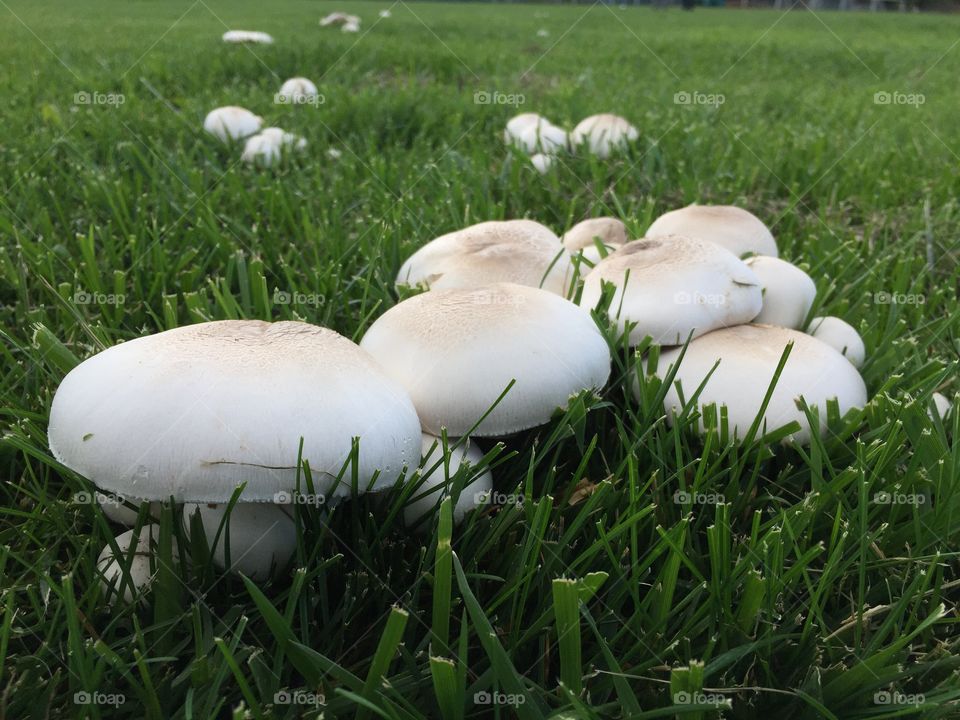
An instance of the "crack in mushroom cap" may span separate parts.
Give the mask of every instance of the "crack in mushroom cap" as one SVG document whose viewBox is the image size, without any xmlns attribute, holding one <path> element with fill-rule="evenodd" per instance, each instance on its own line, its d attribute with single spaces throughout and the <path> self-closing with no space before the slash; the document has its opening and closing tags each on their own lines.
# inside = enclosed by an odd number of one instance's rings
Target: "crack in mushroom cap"
<svg viewBox="0 0 960 720">
<path fill-rule="evenodd" d="M 767 433 L 794 421 L 800 422 L 801 430 L 790 436 L 796 443 L 807 444 L 811 437 L 811 430 L 805 414 L 797 407 L 796 400 L 802 396 L 810 407 L 819 409 L 819 434 L 827 428 L 827 401 L 836 397 L 841 415 L 854 408 L 862 408 L 867 402 L 866 386 L 859 373 L 850 362 L 832 347 L 806 334 L 788 328 L 751 324 L 717 330 L 691 341 L 664 400 L 664 407 L 669 423 L 682 406 L 676 385 L 679 381 L 688 402 L 719 361 L 698 399 L 699 407 L 713 403 L 727 406 L 729 431 L 742 439 L 757 416 L 786 346 L 792 342 L 793 348 L 775 387 L 764 417 Z M 659 357 L 657 375 L 663 378 L 679 358 L 682 347 L 663 352 Z"/>
<path fill-rule="evenodd" d="M 63 380 L 52 402 L 48 434 L 50 446 L 56 459 L 104 489 L 140 499 L 203 502 L 227 502 L 236 487 L 245 482 L 242 501 L 273 501 L 276 494 L 297 489 L 299 442 L 303 436 L 303 459 L 309 462 L 317 492 L 333 497 L 350 493 L 342 483 L 331 489 L 351 451 L 353 437 L 360 437 L 357 467 L 362 491 L 377 469 L 381 471 L 374 489 L 392 485 L 405 465 L 417 466 L 421 438 L 419 422 L 409 397 L 364 350 L 334 331 L 304 323 L 225 320 L 187 326 L 125 342 L 93 356 L 73 369 Z"/>
<path fill-rule="evenodd" d="M 531 220 L 508 220 L 483 222 L 439 237 L 427 243 L 403 263 L 396 281 L 398 286 L 424 285 L 431 289 L 469 289 L 500 282 L 509 282 L 543 289 L 559 295 L 565 295 L 568 281 L 573 274 L 570 259 L 556 235 L 547 227 Z"/>
<path fill-rule="evenodd" d="M 753 321 L 760 324 L 767 324 L 796 329 L 802 328 L 816 298 L 816 285 L 810 276 L 798 267 L 784 260 L 774 257 L 761 255 L 748 258 L 744 261 L 757 276 L 762 287 L 763 299 L 762 309 Z"/>
<path fill-rule="evenodd" d="M 600 261 L 586 277 L 580 304 L 585 309 L 595 308 L 601 297 L 603 281 L 613 283 L 617 288 L 607 313 L 623 332 L 627 321 L 637 324 L 630 332 L 629 343 L 636 344 L 649 334 L 655 344 L 676 345 L 684 343 L 692 331 L 694 338 L 718 328 L 750 322 L 760 310 L 762 301 L 759 281 L 751 270 L 730 252 L 714 244 L 680 236 L 670 236 L 653 239 L 643 239 L 627 243 Z"/>
<path fill-rule="evenodd" d="M 645 234 L 648 239 L 669 235 L 681 235 L 715 243 L 727 249 L 739 258 L 747 254 L 764 255 L 778 257 L 776 242 L 771 232 L 762 221 L 750 212 L 736 206 L 690 204 L 692 205 L 665 213 L 655 220 Z"/>
<path fill-rule="evenodd" d="M 205 131 L 225 142 L 240 139 L 258 132 L 262 126 L 263 119 L 245 108 L 237 106 L 223 106 L 210 111 L 205 118 L 203 126 Z"/>
<path fill-rule="evenodd" d="M 586 144 L 589 151 L 599 157 L 604 158 L 610 155 L 614 150 L 621 149 L 629 143 L 638 139 L 639 135 L 637 128 L 624 118 L 613 114 L 605 113 L 591 116 L 584 119 L 576 125 L 570 135 L 571 143 L 574 147 Z"/>
<path fill-rule="evenodd" d="M 501 436 L 547 423 L 555 409 L 566 406 L 570 396 L 587 389 L 603 387 L 609 377 L 611 361 L 608 346 L 591 317 L 569 301 L 542 290 L 503 282 L 479 289 L 430 291 L 399 303 L 374 322 L 360 343 L 410 393 L 426 433 L 438 435 L 444 426 L 452 436 L 466 435 L 514 379 L 515 384 L 472 434 L 476 436 Z"/>
</svg>

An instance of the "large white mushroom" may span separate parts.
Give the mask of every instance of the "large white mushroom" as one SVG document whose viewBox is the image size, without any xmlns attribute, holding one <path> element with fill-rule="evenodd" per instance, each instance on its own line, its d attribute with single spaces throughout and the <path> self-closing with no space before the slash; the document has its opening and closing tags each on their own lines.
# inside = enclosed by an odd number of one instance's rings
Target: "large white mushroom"
<svg viewBox="0 0 960 720">
<path fill-rule="evenodd" d="M 205 131 L 225 142 L 242 139 L 259 131 L 263 122 L 262 118 L 244 108 L 236 106 L 223 106 L 210 111 L 205 118 L 203 126 Z"/>
<path fill-rule="evenodd" d="M 714 243 L 726 248 L 739 258 L 747 254 L 777 256 L 778 251 L 775 239 L 764 223 L 751 213 L 735 206 L 705 205 L 692 205 L 665 213 L 655 220 L 645 234 L 648 239 L 669 235 L 681 235 Z"/>
<path fill-rule="evenodd" d="M 790 436 L 798 444 L 808 443 L 811 437 L 811 429 L 804 413 L 796 404 L 800 397 L 819 412 L 819 427 L 816 431 L 822 434 L 827 425 L 827 402 L 836 398 L 841 416 L 853 408 L 862 408 L 867 400 L 865 382 L 850 362 L 830 346 L 810 336 L 787 328 L 750 324 L 716 330 L 690 342 L 681 361 L 682 348 L 667 350 L 660 355 L 656 374 L 664 379 L 670 367 L 679 364 L 675 378 L 664 399 L 664 408 L 670 423 L 683 406 L 676 385 L 681 385 L 684 398 L 688 403 L 706 379 L 704 387 L 697 400 L 698 407 L 713 404 L 727 407 L 728 427 L 731 435 L 742 439 L 760 412 L 763 401 L 785 349 L 789 343 L 793 344 L 792 350 L 774 389 L 757 437 L 797 421 L 802 428 Z"/>
<path fill-rule="evenodd" d="M 277 95 L 277 99 L 283 102 L 294 104 L 301 104 L 312 100 L 318 97 L 318 88 L 313 82 L 306 78 L 302 77 L 294 77 L 285 81 L 282 85 Z"/>
<path fill-rule="evenodd" d="M 442 499 L 450 494 L 450 481 L 464 465 L 476 466 L 483 459 L 483 453 L 468 440 L 456 446 L 456 440 L 448 439 L 448 454 L 444 454 L 442 439 L 425 433 L 422 439 L 422 451 L 421 474 L 414 475 L 411 482 L 419 484 L 404 509 L 404 521 L 407 526 L 412 526 L 420 522 L 424 516 L 431 514 Z M 468 512 L 489 502 L 493 479 L 489 470 L 484 470 L 467 479 L 453 510 L 453 521 L 459 524 Z"/>
<path fill-rule="evenodd" d="M 113 605 L 122 597 L 123 601 L 128 604 L 148 593 L 158 571 L 158 559 L 155 552 L 155 545 L 159 542 L 160 536 L 159 525 L 147 524 L 142 527 L 137 536 L 134 529 L 126 531 L 115 538 L 115 542 L 120 553 L 118 556 L 111 545 L 105 545 L 97 560 L 97 568 L 101 575 L 101 588 L 107 596 L 108 603 Z M 176 539 L 172 539 L 172 543 L 174 558 L 177 554 Z"/>
<path fill-rule="evenodd" d="M 272 36 L 264 32 L 256 31 L 233 30 L 223 33 L 222 38 L 223 42 L 235 44 L 240 43 L 263 44 L 273 44 L 274 40 Z"/>
<path fill-rule="evenodd" d="M 359 345 L 382 363 L 386 372 L 406 389 L 413 400 L 425 432 L 438 436 L 444 427 L 451 436 L 501 436 L 547 423 L 555 410 L 566 406 L 571 395 L 604 386 L 610 372 L 610 349 L 590 316 L 568 301 L 544 290 L 508 283 L 500 283 L 477 289 L 435 290 L 408 299 L 391 308 L 373 323 Z M 496 407 L 497 399 L 510 388 Z"/>
<path fill-rule="evenodd" d="M 568 145 L 568 137 L 566 131 L 552 123 L 546 118 L 536 113 L 521 113 L 509 120 L 504 131 L 504 139 L 506 144 L 515 146 L 529 154 L 537 153 L 551 155 L 563 150 Z"/>
<path fill-rule="evenodd" d="M 655 239 L 643 239 L 627 243 L 599 262 L 586 276 L 580 303 L 586 309 L 594 308 L 601 298 L 603 282 L 612 283 L 616 289 L 607 314 L 623 332 L 628 322 L 635 324 L 629 335 L 630 344 L 635 345 L 648 335 L 655 344 L 676 345 L 684 343 L 690 335 L 697 337 L 718 328 L 750 322 L 760 310 L 762 301 L 759 280 L 747 266 L 729 251 L 711 243 L 678 236 L 668 236 Z"/>
<path fill-rule="evenodd" d="M 815 300 L 816 294 L 816 285 L 806 272 L 792 264 L 779 258 L 768 256 L 753 256 L 744 261 L 759 279 L 763 290 L 763 307 L 753 322 L 797 329 L 802 329 Z"/>
<path fill-rule="evenodd" d="M 570 260 L 559 239 L 549 228 L 530 220 L 508 220 L 483 222 L 439 237 L 427 243 L 402 264 L 396 281 L 398 286 L 425 286 L 431 289 L 475 288 L 498 282 L 510 282 L 543 289 L 560 295 L 565 294 L 572 272 Z"/>
<path fill-rule="evenodd" d="M 600 252 L 597 246 L 597 240 L 603 245 L 608 253 L 617 249 L 629 241 L 626 226 L 621 220 L 611 217 L 599 217 L 585 220 L 579 223 L 566 232 L 561 240 L 565 248 L 573 255 L 580 254 L 594 265 L 601 260 Z"/>
<path fill-rule="evenodd" d="M 570 137 L 572 146 L 585 148 L 589 152 L 601 158 L 605 158 L 618 151 L 622 150 L 639 137 L 639 132 L 630 122 L 619 116 L 611 114 L 599 114 L 585 118 L 573 130 Z"/>
<path fill-rule="evenodd" d="M 247 139 L 241 158 L 244 162 L 269 166 L 280 160 L 285 149 L 302 150 L 307 144 L 306 140 L 292 133 L 286 132 L 280 128 L 270 127 Z"/>
<path fill-rule="evenodd" d="M 866 353 L 864 342 L 857 331 L 842 319 L 831 316 L 813 318 L 807 331 L 812 336 L 829 345 L 846 357 L 855 367 L 860 368 L 865 361 Z"/>
</svg>

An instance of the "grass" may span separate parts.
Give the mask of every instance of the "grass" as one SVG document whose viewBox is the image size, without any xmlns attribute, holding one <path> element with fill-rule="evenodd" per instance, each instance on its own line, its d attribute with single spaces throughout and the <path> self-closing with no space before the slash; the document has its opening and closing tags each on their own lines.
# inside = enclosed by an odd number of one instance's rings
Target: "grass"
<svg viewBox="0 0 960 720">
<path fill-rule="evenodd" d="M 4 137 L 0 142 L 0 287 L 3 352 L 0 512 L 0 717 L 178 718 L 307 716 L 408 718 L 553 717 L 815 718 L 956 717 L 960 688 L 957 626 L 960 424 L 928 418 L 931 392 L 957 393 L 960 128 L 956 122 L 959 19 L 952 16 L 711 10 L 689 13 L 608 7 L 395 4 L 392 19 L 375 22 L 383 3 L 251 2 L 11 2 L 0 9 Z M 402 260 L 432 237 L 481 220 L 528 216 L 561 231 L 586 216 L 616 214 L 639 236 L 660 212 L 694 201 L 740 203 L 773 225 L 784 257 L 805 265 L 819 286 L 816 313 L 843 316 L 862 333 L 870 353 L 863 372 L 872 399 L 867 408 L 806 449 L 752 442 L 736 447 L 663 420 L 663 385 L 642 373 L 641 401 L 631 399 L 635 357 L 614 340 L 614 377 L 600 398 L 581 398 L 544 428 L 483 447 L 499 493 L 512 500 L 454 527 L 443 514 L 419 535 L 402 528 L 397 493 L 343 503 L 329 517 L 304 509 L 295 568 L 276 581 L 256 584 L 214 571 L 201 548 L 179 545 L 194 563 L 161 573 L 148 604 L 110 611 L 97 582 L 96 557 L 117 531 L 93 505 L 71 501 L 92 486 L 51 459 L 44 432 L 52 393 L 73 363 L 119 341 L 188 323 L 221 318 L 306 319 L 356 339 L 396 298 L 391 283 Z M 501 127 L 517 107 L 474 103 L 475 92 L 523 95 L 523 105 L 569 127 L 595 111 L 621 112 L 642 130 L 633 152 L 607 162 L 567 156 L 544 178 L 501 144 Z M 206 111 L 237 103 L 310 140 L 305 156 L 267 173 L 238 165 L 239 149 L 224 150 L 199 130 Z M 318 81 L 326 102 L 317 108 L 273 105 L 281 81 L 299 73 Z M 353 9 L 365 19 L 360 37 L 317 28 L 318 17 L 333 9 Z M 278 39 L 272 47 L 227 47 L 218 41 L 226 27 L 266 30 Z M 78 92 L 124 95 L 122 105 L 75 105 Z M 674 103 L 680 92 L 724 95 L 720 107 Z M 923 104 L 876 104 L 876 92 L 923 94 Z M 176 507 L 163 516 L 165 544 L 179 521 Z M 76 704 L 75 694 L 87 692 L 104 704 Z"/>
</svg>

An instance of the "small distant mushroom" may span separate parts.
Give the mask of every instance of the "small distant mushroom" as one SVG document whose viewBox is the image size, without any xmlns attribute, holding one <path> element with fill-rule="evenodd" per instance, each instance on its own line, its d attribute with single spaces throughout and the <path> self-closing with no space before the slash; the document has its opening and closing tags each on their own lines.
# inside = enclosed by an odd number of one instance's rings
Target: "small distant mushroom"
<svg viewBox="0 0 960 720">
<path fill-rule="evenodd" d="M 753 320 L 757 323 L 774 325 L 794 329 L 802 328 L 813 305 L 816 295 L 816 285 L 807 273 L 789 262 L 770 256 L 755 256 L 744 260 L 759 279 L 763 292 L 763 305 L 761 311 Z"/>
<path fill-rule="evenodd" d="M 543 289 L 564 296 L 572 273 L 570 259 L 556 235 L 547 227 L 531 220 L 508 220 L 483 222 L 439 237 L 425 244 L 403 263 L 396 279 L 397 286 L 425 286 L 430 289 L 474 288 L 498 282 L 510 282 Z"/>
<path fill-rule="evenodd" d="M 281 158 L 284 149 L 302 150 L 307 144 L 306 140 L 292 133 L 286 132 L 279 128 L 271 127 L 263 130 L 258 134 L 247 139 L 241 158 L 245 162 L 267 166 L 271 165 Z"/>
<path fill-rule="evenodd" d="M 537 153 L 530 157 L 530 161 L 534 168 L 542 175 L 547 173 L 551 168 L 554 161 L 552 156 L 541 153 Z"/>
<path fill-rule="evenodd" d="M 244 108 L 236 106 L 223 106 L 210 111 L 205 118 L 203 126 L 205 131 L 226 142 L 242 139 L 259 131 L 263 122 L 262 118 Z"/>
<path fill-rule="evenodd" d="M 579 223 L 565 233 L 561 240 L 565 248 L 573 255 L 580 254 L 594 265 L 600 261 L 600 253 L 595 242 L 599 241 L 606 249 L 608 253 L 614 251 L 629 241 L 626 227 L 624 223 L 618 219 L 610 217 L 600 217 L 585 220 Z"/>
<path fill-rule="evenodd" d="M 283 83 L 277 96 L 282 101 L 294 104 L 300 104 L 316 98 L 318 94 L 317 86 L 313 82 L 306 78 L 300 77 L 295 77 L 289 79 Z"/>
<path fill-rule="evenodd" d="M 597 114 L 584 119 L 575 127 L 571 134 L 571 144 L 575 147 L 584 147 L 589 152 L 601 158 L 606 158 L 615 152 L 626 148 L 628 144 L 638 139 L 639 135 L 637 128 L 624 118 L 611 114 Z"/>
<path fill-rule="evenodd" d="M 941 420 L 946 421 L 953 408 L 951 401 L 945 396 L 937 391 L 932 394 L 933 408 Z"/>
<path fill-rule="evenodd" d="M 361 21 L 358 16 L 341 12 L 334 12 L 329 14 L 320 20 L 320 26 L 327 27 L 325 26 L 337 25 L 354 24 L 359 25 Z"/>
<path fill-rule="evenodd" d="M 159 525 L 147 524 L 140 529 L 139 535 L 135 535 L 135 529 L 128 530 L 114 539 L 120 553 L 119 557 L 110 545 L 104 547 L 97 560 L 97 568 L 101 575 L 101 588 L 107 596 L 107 603 L 114 606 L 121 597 L 124 603 L 129 604 L 144 597 L 149 591 L 157 572 L 156 564 L 158 561 L 153 548 L 159 539 Z M 173 542 L 174 555 L 178 554 L 175 538 Z M 129 574 L 123 571 L 128 568 Z"/>
<path fill-rule="evenodd" d="M 233 30 L 225 32 L 222 36 L 222 41 L 228 43 L 273 44 L 274 40 L 272 36 L 264 32 L 255 31 Z"/>
<path fill-rule="evenodd" d="M 381 9 L 378 14 L 380 18 L 389 18 L 393 15 L 390 9 Z"/>
<path fill-rule="evenodd" d="M 414 475 L 411 482 L 420 483 L 404 508 L 404 522 L 408 527 L 419 524 L 423 517 L 432 513 L 442 499 L 449 495 L 449 489 L 441 491 L 442 487 L 455 475 L 464 464 L 475 466 L 483 459 L 483 453 L 468 440 L 456 447 L 456 440 L 448 439 L 449 454 L 444 456 L 442 439 L 425 433 L 422 439 L 423 460 L 420 467 L 426 476 Z M 492 475 L 488 469 L 469 479 L 453 508 L 453 519 L 458 525 L 468 512 L 487 503 L 492 489 Z"/>
<path fill-rule="evenodd" d="M 568 137 L 566 131 L 552 123 L 546 118 L 536 113 L 522 113 L 508 120 L 504 133 L 504 140 L 506 144 L 515 146 L 529 154 L 541 153 L 549 155 L 554 154 L 565 148 L 568 143 Z"/>
<path fill-rule="evenodd" d="M 359 18 L 355 21 L 348 22 L 342 25 L 341 30 L 342 32 L 351 33 L 355 33 L 360 31 L 360 23 Z"/>
<path fill-rule="evenodd" d="M 749 254 L 777 257 L 778 251 L 775 239 L 764 223 L 751 213 L 735 206 L 705 205 L 692 205 L 665 213 L 655 220 L 646 233 L 647 239 L 670 235 L 681 235 L 718 244 L 739 257 Z"/>
<path fill-rule="evenodd" d="M 678 236 L 668 236 L 655 239 L 643 239 L 627 243 L 597 263 L 585 278 L 580 305 L 588 309 L 594 308 L 601 298 L 603 281 L 612 283 L 616 290 L 608 311 L 610 319 L 616 322 L 622 333 L 627 322 L 636 323 L 629 335 L 629 343 L 634 346 L 649 335 L 655 344 L 678 345 L 686 341 L 691 332 L 696 337 L 722 327 L 750 322 L 760 310 L 762 302 L 760 284 L 755 274 L 732 253 L 715 244 Z"/>
<path fill-rule="evenodd" d="M 792 351 L 774 389 L 759 432 L 770 432 L 796 420 L 802 428 L 788 437 L 799 444 L 810 443 L 811 430 L 805 414 L 797 405 L 797 399 L 803 397 L 811 408 L 818 407 L 820 427 L 816 430 L 822 435 L 827 425 L 827 401 L 836 398 L 841 416 L 853 408 L 862 408 L 867 400 L 866 388 L 863 380 L 851 363 L 830 346 L 808 335 L 787 328 L 749 324 L 714 331 L 690 341 L 683 359 L 679 361 L 682 348 L 670 349 L 660 355 L 656 374 L 663 379 L 671 366 L 680 362 L 675 378 L 664 399 L 664 408 L 670 423 L 682 406 L 676 384 L 680 384 L 687 402 L 706 380 L 698 401 L 699 407 L 711 404 L 726 406 L 730 434 L 742 439 L 759 413 L 765 396 L 786 346 L 793 342 Z"/>
<path fill-rule="evenodd" d="M 857 331 L 850 325 L 842 319 L 831 316 L 813 318 L 807 331 L 808 334 L 829 345 L 846 357 L 855 367 L 860 368 L 865 361 L 866 353 L 864 342 Z"/>
<path fill-rule="evenodd" d="M 565 299 L 539 289 L 508 283 L 499 283 L 476 289 L 436 290 L 406 299 L 387 311 L 373 323 L 359 344 L 383 365 L 385 371 L 408 391 L 418 412 L 424 431 L 438 436 L 444 427 L 451 436 L 502 436 L 544 424 L 556 409 L 566 407 L 572 394 L 603 387 L 609 377 L 611 361 L 609 347 L 590 316 Z"/>
</svg>

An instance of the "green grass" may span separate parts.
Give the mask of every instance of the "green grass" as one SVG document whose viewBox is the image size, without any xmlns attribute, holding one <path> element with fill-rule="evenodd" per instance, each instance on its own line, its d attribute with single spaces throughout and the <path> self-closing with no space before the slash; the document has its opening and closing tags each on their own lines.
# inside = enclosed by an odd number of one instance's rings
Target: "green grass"
<svg viewBox="0 0 960 720">
<path fill-rule="evenodd" d="M 760 718 L 952 717 L 960 698 L 958 425 L 927 418 L 932 391 L 955 395 L 960 332 L 958 285 L 960 106 L 960 18 L 930 15 L 621 10 L 604 7 L 396 4 L 391 19 L 374 23 L 383 3 L 251 2 L 12 2 L 0 4 L 3 136 L 0 142 L 0 292 L 3 344 L 0 540 L 0 716 L 17 719 L 77 716 L 144 718 L 291 717 L 325 711 L 327 717 L 711 717 Z M 101 549 L 116 532 L 95 507 L 70 501 L 91 485 L 52 461 L 44 434 L 52 393 L 75 361 L 125 339 L 193 322 L 223 318 L 306 319 L 356 339 L 396 298 L 391 283 L 402 260 L 427 239 L 477 221 L 527 216 L 561 231 L 586 216 L 616 214 L 639 236 L 656 214 L 695 200 L 741 204 L 774 226 L 783 257 L 806 265 L 819 287 L 817 313 L 843 316 L 862 332 L 870 355 L 863 372 L 872 399 L 865 412 L 810 448 L 724 444 L 663 423 L 660 382 L 645 379 L 640 403 L 630 397 L 635 358 L 616 343 L 613 379 L 600 399 L 582 398 L 547 427 L 483 447 L 498 491 L 524 500 L 416 535 L 402 528 L 395 494 L 344 502 L 328 519 L 304 510 L 296 567 L 277 581 L 257 585 L 217 574 L 193 547 L 194 565 L 161 576 L 148 605 L 106 610 L 94 566 Z M 500 131 L 515 108 L 473 103 L 479 90 L 524 95 L 525 105 L 568 127 L 595 111 L 623 113 L 642 130 L 633 152 L 607 162 L 567 156 L 544 178 L 501 144 Z M 267 173 L 248 168 L 199 130 L 207 110 L 237 103 L 310 140 L 304 157 Z M 276 106 L 271 101 L 282 80 L 301 73 L 317 81 L 326 101 L 320 108 Z M 218 41 L 226 27 L 265 30 L 277 38 L 273 47 L 226 47 Z M 365 35 L 318 29 L 320 15 L 344 7 L 363 15 Z M 326 706 L 273 704 L 274 694 L 284 689 L 324 695 Z M 75 92 L 123 93 L 121 106 L 74 106 Z M 120 707 L 73 704 L 76 692 L 123 693 Z M 877 91 L 924 94 L 920 107 L 874 104 Z M 721 108 L 674 104 L 683 91 L 725 95 Z M 274 291 L 316 295 L 314 305 L 275 304 Z M 77 293 L 124 295 L 122 304 L 77 304 Z M 516 706 L 476 705 L 481 691 L 524 700 Z M 880 493 L 921 495 L 923 505 L 879 504 Z M 886 692 L 921 696 L 922 708 L 881 702 Z M 724 498 L 718 505 L 675 502 L 677 492 Z M 882 303 L 883 293 L 921 296 L 923 304 Z"/>
</svg>

